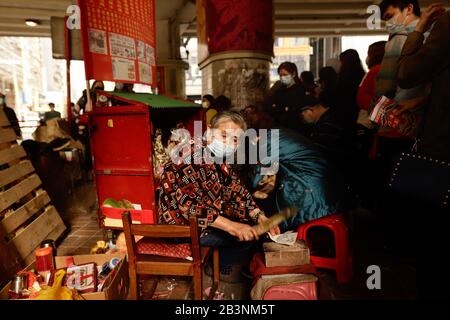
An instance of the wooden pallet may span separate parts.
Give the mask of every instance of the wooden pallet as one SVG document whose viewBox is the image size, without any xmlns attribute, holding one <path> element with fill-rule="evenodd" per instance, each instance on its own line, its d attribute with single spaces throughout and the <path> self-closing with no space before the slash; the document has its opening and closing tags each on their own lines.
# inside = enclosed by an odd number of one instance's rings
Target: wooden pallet
<svg viewBox="0 0 450 320">
<path fill-rule="evenodd" d="M 57 240 L 62 234 L 66 228 L 54 206 L 50 204 L 50 199 L 46 191 L 42 189 L 41 181 L 36 173 L 32 164 L 27 158 L 26 152 L 16 141 L 16 136 L 3 111 L 0 109 L 0 284 L 5 281 L 9 281 L 12 275 L 23 267 L 34 261 L 34 251 L 44 239 L 50 239 Z"/>
</svg>

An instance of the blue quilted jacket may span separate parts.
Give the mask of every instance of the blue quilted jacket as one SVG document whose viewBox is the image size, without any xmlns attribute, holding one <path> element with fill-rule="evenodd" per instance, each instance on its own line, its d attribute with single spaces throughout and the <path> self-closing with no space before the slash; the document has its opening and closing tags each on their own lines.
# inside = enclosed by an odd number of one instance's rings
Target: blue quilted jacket
<svg viewBox="0 0 450 320">
<path fill-rule="evenodd" d="M 280 226 L 283 231 L 296 229 L 300 224 L 326 216 L 337 212 L 339 204 L 339 183 L 336 175 L 332 172 L 323 156 L 307 138 L 288 129 L 279 128 L 279 153 L 276 155 L 276 139 L 272 140 L 272 136 L 276 137 L 277 133 L 269 130 L 267 141 L 261 141 L 260 149 L 267 150 L 267 156 L 260 159 L 263 164 L 257 165 L 251 176 L 251 183 L 255 189 L 262 176 L 262 169 L 269 167 L 268 163 L 273 163 L 278 170 L 277 175 L 277 185 L 275 191 L 275 209 L 278 211 L 284 208 L 294 206 L 299 208 L 298 214 L 285 222 Z"/>
</svg>

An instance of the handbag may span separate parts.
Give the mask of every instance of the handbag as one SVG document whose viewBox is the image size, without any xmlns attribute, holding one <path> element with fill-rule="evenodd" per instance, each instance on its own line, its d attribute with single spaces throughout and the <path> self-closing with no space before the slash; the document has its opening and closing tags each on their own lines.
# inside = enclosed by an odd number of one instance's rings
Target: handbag
<svg viewBox="0 0 450 320">
<path fill-rule="evenodd" d="M 447 211 L 449 207 L 450 185 L 450 162 L 437 159 L 415 152 L 409 153 L 402 153 L 395 163 L 394 168 L 389 183 L 389 191 L 397 198 L 402 198 L 410 204 L 413 209 L 423 208 L 427 210 L 442 210 Z"/>
</svg>

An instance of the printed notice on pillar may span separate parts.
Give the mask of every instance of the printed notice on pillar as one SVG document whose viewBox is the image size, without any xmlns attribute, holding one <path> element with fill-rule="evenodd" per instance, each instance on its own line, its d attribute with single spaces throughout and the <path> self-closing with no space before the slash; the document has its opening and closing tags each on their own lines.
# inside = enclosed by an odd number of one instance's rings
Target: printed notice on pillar
<svg viewBox="0 0 450 320">
<path fill-rule="evenodd" d="M 86 79 L 140 83 L 155 86 L 156 82 L 156 60 L 155 51 L 156 45 L 155 22 L 155 0 L 78 0 L 81 11 L 81 26 L 86 75 Z"/>
<path fill-rule="evenodd" d="M 136 79 L 135 65 L 134 61 L 126 59 L 120 58 L 112 58 L 112 64 L 113 76 L 114 80 L 120 80 L 128 82 L 134 82 Z"/>
<path fill-rule="evenodd" d="M 150 81 L 152 77 L 152 69 L 150 65 L 143 63 L 139 62 L 139 75 L 141 79 L 143 82 L 148 81 Z"/>
<path fill-rule="evenodd" d="M 106 55 L 108 54 L 107 50 L 106 39 L 106 32 L 100 30 L 90 29 L 89 30 L 89 40 L 90 52 L 95 53 Z"/>
<path fill-rule="evenodd" d="M 135 60 L 136 56 L 135 45 L 135 40 L 132 38 L 113 33 L 109 33 L 109 39 L 111 54 L 111 56 L 117 56 Z"/>
</svg>

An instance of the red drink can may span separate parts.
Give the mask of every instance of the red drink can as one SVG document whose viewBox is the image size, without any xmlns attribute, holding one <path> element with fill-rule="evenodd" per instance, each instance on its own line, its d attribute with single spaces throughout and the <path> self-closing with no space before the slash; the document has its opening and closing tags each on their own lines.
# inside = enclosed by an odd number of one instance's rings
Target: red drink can
<svg viewBox="0 0 450 320">
<path fill-rule="evenodd" d="M 54 260 L 53 253 L 53 249 L 50 247 L 45 247 L 47 248 L 42 248 L 36 249 L 35 253 L 36 259 L 35 265 L 38 272 L 51 271 L 55 270 Z"/>
</svg>

